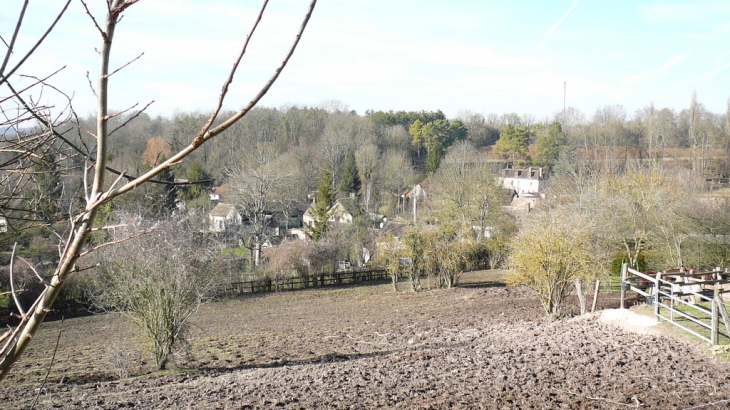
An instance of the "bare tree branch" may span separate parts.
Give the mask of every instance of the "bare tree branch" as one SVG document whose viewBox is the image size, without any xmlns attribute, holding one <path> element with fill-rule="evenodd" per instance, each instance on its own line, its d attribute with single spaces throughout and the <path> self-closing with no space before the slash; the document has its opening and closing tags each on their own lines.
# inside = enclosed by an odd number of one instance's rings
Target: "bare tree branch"
<svg viewBox="0 0 730 410">
<path fill-rule="evenodd" d="M 0 85 L 6 82 L 9 77 L 14 74 L 16 70 L 22 66 L 25 62 L 35 51 L 50 33 L 53 29 L 57 23 L 66 11 L 71 0 L 67 0 L 67 1 L 62 10 L 51 25 L 41 37 L 34 45 L 26 54 L 16 65 L 13 69 L 11 69 L 7 74 L 3 74 L 0 70 Z"/>
<path fill-rule="evenodd" d="M 35 268 L 25 259 L 19 256 L 18 255 L 18 259 L 25 263 L 33 272 L 42 284 L 48 285 L 46 281 L 42 278 Z"/>
<path fill-rule="evenodd" d="M 138 117 L 144 112 L 145 112 L 148 107 L 156 101 L 153 100 L 135 114 L 129 118 L 127 119 L 120 125 L 108 133 L 108 136 L 110 136 L 116 132 L 118 130 L 122 128 Z M 119 174 L 118 173 L 118 171 L 115 171 L 110 168 L 107 168 L 108 171 Z"/>
<path fill-rule="evenodd" d="M 93 94 L 97 99 L 98 97 L 98 96 L 91 80 L 89 71 L 86 72 L 86 77 L 89 84 L 89 88 L 90 88 Z"/>
<path fill-rule="evenodd" d="M 6 53 L 5 59 L 0 67 L 0 79 L 4 78 L 3 74 L 10 58 L 13 52 L 14 45 L 20 30 L 24 18 L 25 12 L 29 3 L 29 0 L 25 0 L 19 17 L 12 37 L 9 45 L 7 45 L 8 49 Z"/>
<path fill-rule="evenodd" d="M 46 383 L 51 370 L 54 363 L 60 342 L 61 337 L 63 329 L 64 321 L 64 317 L 61 318 L 61 323 L 57 338 L 56 344 L 53 351 L 52 355 L 51 360 L 48 367 L 47 372 L 35 398 L 31 406 L 31 410 L 35 407 Z"/>
<path fill-rule="evenodd" d="M 123 114 L 128 111 L 134 108 L 139 104 L 137 103 L 136 103 L 124 110 L 118 112 L 114 114 L 106 116 L 105 119 L 108 120 L 116 117 Z"/>
<path fill-rule="evenodd" d="M 222 107 L 229 87 L 233 80 L 234 74 L 236 73 L 238 66 L 246 51 L 248 45 L 262 17 L 269 0 L 265 0 L 249 33 L 247 36 L 243 46 L 222 88 L 217 105 L 206 124 L 202 128 L 198 135 L 204 135 L 210 128 L 217 117 Z"/>
<path fill-rule="evenodd" d="M 93 15 L 90 11 L 85 1 L 84 0 L 80 0 L 87 14 L 91 19 L 93 21 L 94 25 L 99 33 L 106 42 L 107 40 L 107 36 L 106 34 L 101 28 Z M 87 72 L 87 79 L 88 77 L 88 70 Z M 89 81 L 91 85 L 91 81 L 89 80 Z"/>
<path fill-rule="evenodd" d="M 64 66 L 42 79 L 43 80 L 38 80 L 34 83 L 18 91 L 14 90 L 8 82 L 7 86 L 8 85 L 13 93 L 12 95 L 4 99 L 0 99 L 0 104 L 12 98 L 15 98 L 16 95 L 24 92 L 34 87 L 39 84 L 43 83 L 50 78 L 62 70 L 66 68 L 66 66 Z"/>
<path fill-rule="evenodd" d="M 203 133 L 199 133 L 193 141 L 192 146 L 196 148 L 205 141 L 224 131 L 248 113 L 268 91 L 283 70 L 290 58 L 293 54 L 298 44 L 310 18 L 317 0 L 312 0 L 294 42 L 285 58 L 270 79 L 254 98 L 241 110 L 223 123 L 211 130 Z"/>
<path fill-rule="evenodd" d="M 18 298 L 14 283 L 14 265 L 15 253 L 17 245 L 17 241 L 13 247 L 11 255 L 9 270 L 9 278 L 11 290 L 12 295 L 17 308 L 21 316 L 23 319 L 26 315 Z"/>
<path fill-rule="evenodd" d="M 139 59 L 144 55 L 144 52 L 143 51 L 140 55 L 133 59 L 128 62 L 115 70 L 111 73 L 106 76 L 108 78 L 126 67 Z M 137 105 L 136 103 L 135 106 Z"/>
</svg>

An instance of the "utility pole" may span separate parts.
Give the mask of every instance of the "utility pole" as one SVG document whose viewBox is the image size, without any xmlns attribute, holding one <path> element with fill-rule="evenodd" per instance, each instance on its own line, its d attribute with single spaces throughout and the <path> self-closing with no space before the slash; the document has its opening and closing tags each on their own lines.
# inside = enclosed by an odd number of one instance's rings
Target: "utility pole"
<svg viewBox="0 0 730 410">
<path fill-rule="evenodd" d="M 563 118 L 563 127 L 565 127 L 566 123 L 566 99 L 567 85 L 567 81 L 564 80 L 564 99 Z"/>
</svg>

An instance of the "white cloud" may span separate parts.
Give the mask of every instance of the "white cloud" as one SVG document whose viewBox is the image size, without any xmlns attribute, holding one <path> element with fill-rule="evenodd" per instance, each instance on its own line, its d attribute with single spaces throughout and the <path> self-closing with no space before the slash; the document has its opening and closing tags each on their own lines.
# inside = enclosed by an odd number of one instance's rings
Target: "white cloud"
<svg viewBox="0 0 730 410">
<path fill-rule="evenodd" d="M 704 19 L 722 14 L 730 13 L 730 3 L 724 0 L 708 0 L 704 1 L 697 1 L 687 2 L 680 4 L 672 4 L 664 2 L 657 2 L 650 5 L 640 5 L 641 16 L 647 21 L 654 23 L 671 22 L 679 21 L 684 22 L 691 20 L 699 20 Z"/>
<path fill-rule="evenodd" d="M 706 73 L 696 77 L 683 81 L 679 82 L 674 85 L 681 86 L 696 83 L 701 83 L 706 81 L 711 80 L 718 74 L 727 70 L 730 69 L 730 62 L 720 66 Z"/>
<path fill-rule="evenodd" d="M 577 5 L 580 0 L 574 0 L 571 6 L 555 24 L 549 29 L 547 33 L 544 37 L 535 56 L 536 57 L 541 53 L 546 43 L 553 33 L 563 20 L 565 20 Z"/>
<path fill-rule="evenodd" d="M 633 84 L 641 82 L 650 78 L 661 72 L 666 71 L 677 66 L 679 63 L 689 57 L 692 54 L 682 54 L 671 58 L 662 66 L 656 69 L 647 71 L 632 75 L 626 78 L 623 82 L 627 84 Z"/>
</svg>

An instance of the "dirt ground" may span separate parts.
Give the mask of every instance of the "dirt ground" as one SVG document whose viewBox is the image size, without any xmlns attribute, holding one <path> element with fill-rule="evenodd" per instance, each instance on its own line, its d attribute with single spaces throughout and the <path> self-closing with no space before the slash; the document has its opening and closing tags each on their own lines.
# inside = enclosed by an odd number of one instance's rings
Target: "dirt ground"
<svg viewBox="0 0 730 410">
<path fill-rule="evenodd" d="M 111 315 L 72 319 L 45 325 L 12 375 L 0 384 L 0 408 L 29 408 L 35 398 L 58 339 L 59 345 L 54 366 L 35 408 L 117 409 L 122 408 L 202 408 L 206 409 L 271 408 L 311 409 L 318 408 L 368 409 L 373 408 L 475 408 L 498 409 L 730 408 L 730 363 L 706 354 L 710 347 L 686 339 L 654 334 L 639 335 L 599 321 L 596 315 L 547 321 L 536 298 L 529 290 L 504 288 L 499 272 L 469 273 L 465 287 L 413 293 L 404 290 L 394 294 L 386 284 L 261 295 L 207 304 L 195 319 L 188 352 L 176 358 L 176 370 L 154 374 L 146 356 L 138 352 L 136 332 L 121 316 Z M 131 359 L 130 378 L 117 380 L 118 358 Z M 617 296 L 606 294 L 600 298 L 600 307 L 617 307 Z"/>
</svg>

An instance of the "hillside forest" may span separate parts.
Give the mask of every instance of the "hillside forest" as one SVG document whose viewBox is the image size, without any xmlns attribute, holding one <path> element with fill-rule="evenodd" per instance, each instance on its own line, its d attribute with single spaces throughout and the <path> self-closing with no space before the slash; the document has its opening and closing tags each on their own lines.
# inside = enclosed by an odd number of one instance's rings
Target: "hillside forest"
<svg viewBox="0 0 730 410">
<path fill-rule="evenodd" d="M 511 167 L 542 167 L 548 176 L 541 190 L 546 203 L 580 201 L 579 210 L 598 200 L 595 209 L 609 206 L 600 196 L 616 199 L 626 195 L 629 202 L 671 214 L 652 213 L 654 218 L 701 223 L 713 217 L 714 228 L 705 226 L 658 228 L 647 218 L 642 237 L 624 241 L 615 233 L 613 243 L 604 243 L 608 259 L 607 270 L 615 253 L 635 265 L 654 258 L 659 265 L 686 263 L 696 266 L 725 266 L 725 250 L 711 247 L 706 240 L 721 241 L 725 237 L 714 211 L 725 202 L 707 199 L 724 195 L 730 164 L 730 108 L 723 114 L 708 112 L 694 95 L 685 109 L 678 112 L 650 105 L 630 114 L 620 105 L 606 105 L 589 114 L 570 108 L 543 119 L 513 113 L 498 115 L 463 111 L 450 120 L 442 112 L 368 111 L 361 116 L 336 100 L 314 107 L 256 108 L 219 138 L 202 146 L 181 164 L 159 175 L 158 180 L 177 184 L 147 184 L 104 206 L 101 225 L 119 223 L 122 214 L 155 220 L 184 209 L 205 215 L 214 205 L 207 194 L 215 188 L 225 193 L 224 200 L 237 204 L 245 219 L 253 220 L 260 214 L 289 213 L 296 204 L 312 202 L 325 179 L 332 190 L 326 202 L 330 204 L 338 197 L 354 196 L 367 220 L 359 227 L 370 228 L 373 214 L 395 222 L 410 222 L 414 230 L 426 225 L 447 227 L 455 238 L 465 226 L 478 241 L 501 242 L 484 246 L 492 252 L 492 266 L 506 262 L 506 239 L 517 232 L 516 219 L 505 216 L 504 207 L 510 201 L 500 189 L 497 176 L 501 169 Z M 33 163 L 36 171 L 22 201 L 5 199 L 3 210 L 9 229 L 2 237 L 4 247 L 20 239 L 20 253 L 30 257 L 43 247 L 41 237 L 53 241 L 47 230 L 63 220 L 64 209 L 77 204 L 83 164 L 78 157 L 50 151 Z M 207 121 L 203 113 L 178 113 L 169 118 L 130 113 L 110 119 L 109 165 L 130 175 L 140 175 L 176 151 Z M 426 184 L 431 191 L 416 224 L 404 197 L 418 183 Z M 80 146 L 92 145 L 82 130 L 92 128 L 93 118 L 79 118 L 79 127 L 69 127 L 63 134 Z M 655 238 L 675 235 L 666 253 Z M 353 227 L 347 235 L 360 236 L 358 246 L 368 239 Z M 493 229 L 492 234 L 479 233 L 477 226 Z M 661 260 L 660 255 L 672 255 L 672 260 Z M 342 258 L 359 259 L 351 253 Z M 659 229 L 657 236 L 648 232 Z"/>
</svg>

